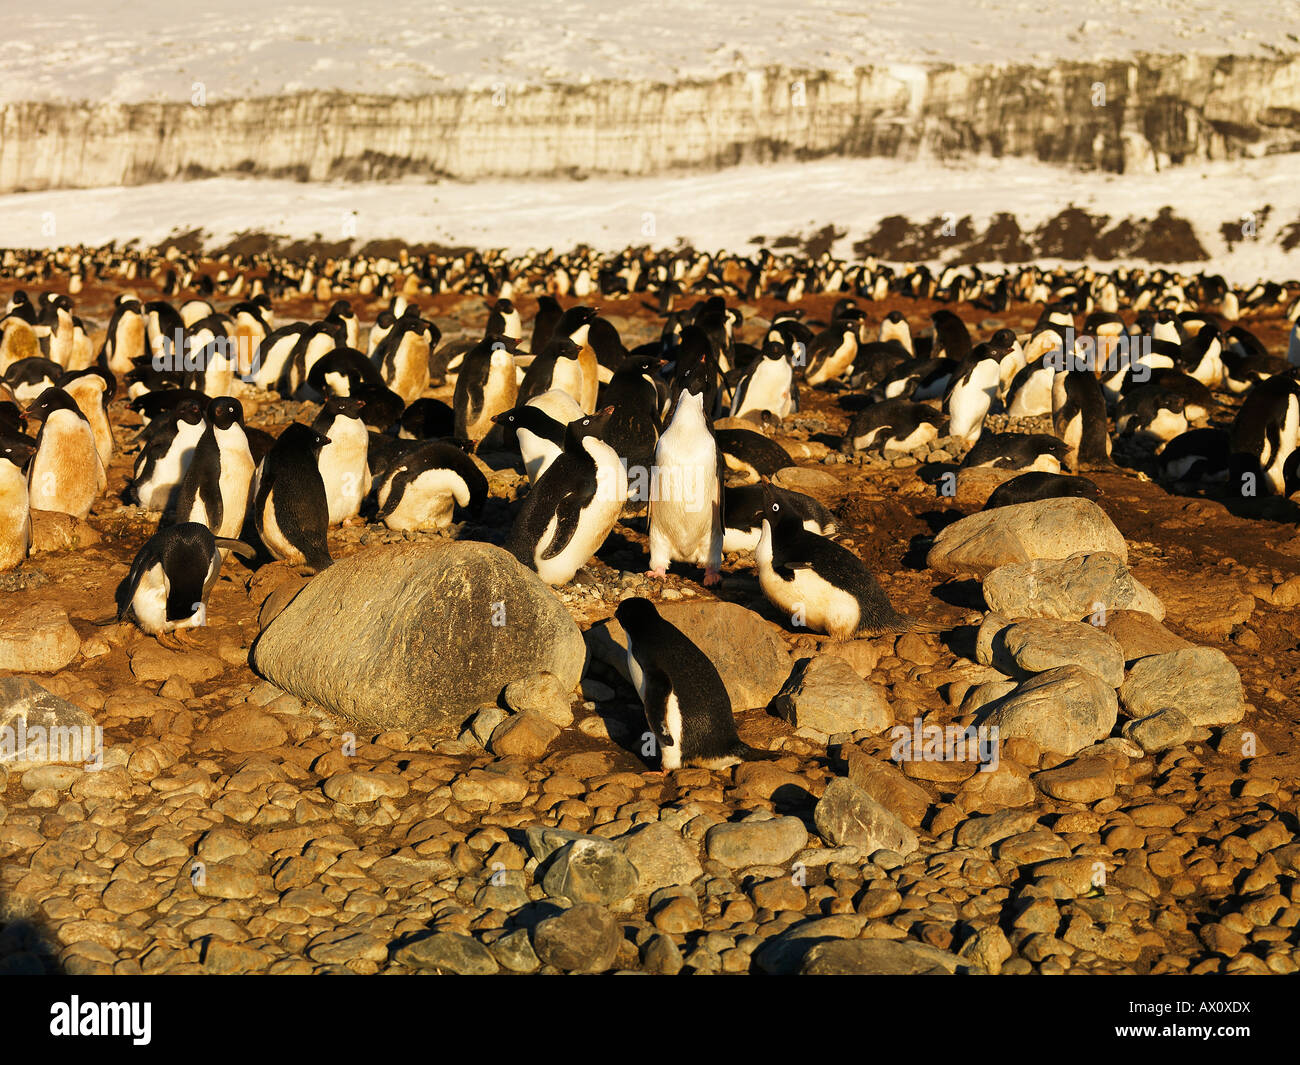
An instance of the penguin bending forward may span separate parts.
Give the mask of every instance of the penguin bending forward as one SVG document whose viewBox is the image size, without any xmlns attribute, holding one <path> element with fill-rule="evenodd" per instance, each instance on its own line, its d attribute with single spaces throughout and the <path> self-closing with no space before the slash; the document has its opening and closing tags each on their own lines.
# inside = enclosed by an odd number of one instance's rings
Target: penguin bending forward
<svg viewBox="0 0 1300 1065">
<path fill-rule="evenodd" d="M 741 741 L 735 726 L 731 702 L 717 669 L 705 654 L 678 629 L 663 619 L 648 598 L 634 597 L 621 602 L 615 616 L 627 636 L 627 662 L 629 674 L 641 700 L 649 728 L 653 734 L 661 756 L 661 772 L 688 766 L 720 770 L 746 760 L 766 760 L 780 757 L 779 752 L 757 750 Z"/>
</svg>

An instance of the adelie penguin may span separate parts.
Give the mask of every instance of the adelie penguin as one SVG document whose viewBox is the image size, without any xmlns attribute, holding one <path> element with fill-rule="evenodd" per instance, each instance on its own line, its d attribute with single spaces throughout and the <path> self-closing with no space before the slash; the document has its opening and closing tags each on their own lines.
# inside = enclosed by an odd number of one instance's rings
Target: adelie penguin
<svg viewBox="0 0 1300 1065">
<path fill-rule="evenodd" d="M 243 529 L 255 466 L 249 442 L 244 428 L 242 405 L 233 397 L 217 397 L 210 401 L 205 419 L 205 426 L 181 482 L 175 510 L 178 522 L 196 522 L 210 529 L 218 537 L 237 538 Z"/>
<path fill-rule="evenodd" d="M 360 398 L 334 398 L 327 401 L 313 423 L 312 428 L 330 440 L 319 452 L 318 464 L 328 503 L 328 520 L 330 525 L 340 524 L 359 515 L 362 502 L 370 490 L 372 478 L 368 462 L 369 432 L 362 418 L 365 402 Z"/>
<path fill-rule="evenodd" d="M 771 497 L 768 501 L 755 557 L 761 588 L 768 600 L 789 618 L 791 626 L 825 633 L 836 640 L 848 640 L 856 636 L 906 632 L 916 627 L 911 619 L 895 611 L 880 585 L 862 561 L 847 548 L 807 530 L 799 516 L 791 512 L 779 498 Z"/>
<path fill-rule="evenodd" d="M 726 486 L 724 492 L 724 509 L 725 521 L 723 550 L 732 553 L 752 553 L 758 545 L 768 503 L 773 498 L 780 500 L 788 510 L 798 517 L 806 530 L 828 537 L 835 534 L 837 527 L 831 512 L 814 498 L 798 492 L 763 483 L 750 485 Z"/>
<path fill-rule="evenodd" d="M 991 510 L 1006 506 L 1052 498 L 1071 497 L 1087 498 L 1095 502 L 1100 501 L 1100 491 L 1095 483 L 1085 478 L 1050 472 L 1035 471 L 1021 474 L 1002 483 L 990 495 L 982 510 Z"/>
<path fill-rule="evenodd" d="M 132 492 L 137 502 L 150 512 L 167 513 L 174 507 L 181 483 L 206 426 L 200 403 L 193 399 L 186 399 L 165 415 L 151 422 L 145 432 L 146 442 L 134 465 Z"/>
<path fill-rule="evenodd" d="M 628 496 L 628 477 L 621 458 L 601 437 L 614 411 L 609 406 L 596 415 L 586 415 L 568 424 L 564 453 L 551 464 L 526 497 L 504 546 L 522 563 L 537 572 L 545 583 L 556 586 L 568 583 L 601 546 L 617 522 Z"/>
<path fill-rule="evenodd" d="M 655 468 L 649 492 L 649 576 L 663 579 L 671 562 L 682 562 L 704 567 L 704 585 L 720 584 L 723 532 L 722 497 L 723 459 L 704 409 L 704 367 L 698 364 L 685 373 L 673 417 L 660 438 L 655 451 Z"/>
<path fill-rule="evenodd" d="M 1053 382 L 1053 428 L 1055 433 L 1069 448 L 1064 463 L 1073 473 L 1085 469 L 1109 468 L 1113 466 L 1105 400 L 1100 383 L 1092 373 L 1084 370 L 1070 370 L 1057 374 Z"/>
<path fill-rule="evenodd" d="M 762 348 L 761 355 L 741 378 L 736 387 L 730 410 L 730 417 L 743 418 L 755 412 L 769 411 L 778 418 L 785 418 L 798 409 L 798 390 L 786 347 L 779 342 L 769 341 Z"/>
<path fill-rule="evenodd" d="M 0 572 L 11 570 L 25 559 L 31 543 L 31 529 L 28 487 L 26 471 L 36 449 L 36 443 L 19 432 L 6 428 L 0 430 Z"/>
<path fill-rule="evenodd" d="M 841 451 L 847 455 L 857 451 L 911 451 L 938 438 L 943 416 L 926 404 L 912 402 L 904 399 L 890 399 L 870 405 L 855 415 L 841 442 Z"/>
<path fill-rule="evenodd" d="M 232 551 L 249 559 L 256 555 L 251 547 L 237 540 L 214 536 L 206 526 L 192 521 L 162 528 L 147 541 L 136 554 L 127 577 L 117 591 L 117 621 L 133 620 L 145 633 L 155 636 L 159 644 L 177 650 L 186 650 L 191 646 L 180 636 L 184 631 L 206 625 L 207 601 L 219 575 L 224 551 Z"/>
<path fill-rule="evenodd" d="M 59 388 L 49 388 L 42 393 L 25 413 L 26 419 L 42 421 L 28 475 L 28 496 L 31 509 L 60 512 L 83 520 L 107 485 L 107 476 L 97 450 L 92 426 L 68 393 Z"/>
<path fill-rule="evenodd" d="M 282 433 L 257 468 L 253 484 L 255 525 L 264 546 L 275 559 L 319 571 L 332 563 L 327 540 L 328 523 L 328 500 L 317 462 L 320 451 L 330 443 L 330 439 L 302 423 L 292 423 Z"/>
<path fill-rule="evenodd" d="M 481 342 L 466 355 L 456 382 L 453 400 L 456 439 L 479 445 L 492 430 L 495 416 L 514 407 L 519 389 L 511 341 L 501 338 L 488 338 Z"/>
<path fill-rule="evenodd" d="M 481 513 L 488 494 L 488 480 L 467 454 L 452 444 L 430 440 L 406 452 L 379 478 L 376 493 L 379 521 L 394 530 L 442 529 L 451 524 L 457 505 L 476 517 Z"/>
<path fill-rule="evenodd" d="M 672 771 L 686 766 L 720 770 L 747 760 L 776 759 L 780 754 L 752 748 L 739 739 L 730 698 L 715 665 L 681 631 L 661 617 L 650 600 L 634 596 L 621 602 L 615 616 L 627 637 L 627 667 L 660 756 L 660 771 Z"/>
</svg>

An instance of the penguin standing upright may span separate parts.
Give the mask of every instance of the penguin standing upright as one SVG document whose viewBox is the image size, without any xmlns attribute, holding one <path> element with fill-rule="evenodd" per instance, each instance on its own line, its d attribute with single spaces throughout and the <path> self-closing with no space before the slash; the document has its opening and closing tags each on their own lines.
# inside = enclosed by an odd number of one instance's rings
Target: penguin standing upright
<svg viewBox="0 0 1300 1065">
<path fill-rule="evenodd" d="M 181 482 L 193 457 L 194 451 L 206 427 L 199 401 L 187 397 L 165 414 L 150 422 L 145 432 L 146 442 L 135 462 L 132 483 L 132 493 L 138 503 L 151 512 L 166 513 L 174 506 Z"/>
<path fill-rule="evenodd" d="M 107 485 L 107 477 L 96 448 L 94 434 L 90 423 L 67 392 L 60 388 L 54 387 L 45 390 L 26 411 L 26 418 L 42 420 L 36 451 L 29 466 L 28 483 L 29 504 L 32 509 L 61 512 L 83 520 Z"/>
<path fill-rule="evenodd" d="M 912 626 L 911 619 L 897 612 L 867 566 L 845 547 L 805 529 L 803 522 L 777 498 L 770 498 L 755 555 L 761 589 L 770 602 L 791 618 L 792 625 L 826 633 L 836 640 L 848 640 L 855 636 L 907 632 Z"/>
<path fill-rule="evenodd" d="M 1001 384 L 1001 366 L 999 354 L 984 343 L 972 350 L 954 374 L 944 401 L 945 410 L 949 418 L 949 434 L 969 448 L 978 438 L 986 416 Z"/>
<path fill-rule="evenodd" d="M 1069 451 L 1065 458 L 1065 464 L 1073 473 L 1083 469 L 1105 468 L 1113 465 L 1105 399 L 1099 380 L 1088 370 L 1069 370 L 1056 375 L 1053 381 L 1053 426 L 1055 434 L 1068 445 Z"/>
<path fill-rule="evenodd" d="M 662 578 L 673 560 L 704 567 L 706 587 L 720 583 L 723 534 L 722 497 L 722 457 L 704 409 L 704 368 L 699 364 L 687 371 L 672 419 L 658 441 L 655 451 L 655 475 L 651 479 L 649 517 L 650 576 Z"/>
<path fill-rule="evenodd" d="M 659 415 L 659 391 L 656 383 L 661 360 L 652 356 L 630 356 L 623 360 L 602 393 L 602 402 L 615 408 L 604 438 L 625 461 L 629 470 L 648 470 L 653 461 L 660 428 Z"/>
<path fill-rule="evenodd" d="M 499 337 L 489 337 L 478 344 L 465 357 L 456 381 L 453 399 L 456 439 L 478 445 L 492 430 L 495 416 L 514 407 L 518 393 L 518 382 L 511 342 Z"/>
<path fill-rule="evenodd" d="M 25 559 L 31 543 L 31 529 L 28 487 L 26 470 L 36 450 L 36 443 L 26 436 L 6 428 L 0 431 L 0 572 L 11 570 Z"/>
<path fill-rule="evenodd" d="M 586 415 L 571 422 L 567 428 L 564 453 L 550 465 L 526 497 L 504 546 L 520 561 L 536 571 L 545 583 L 558 586 L 567 583 L 601 546 L 619 518 L 628 495 L 628 478 L 619 455 L 602 438 L 614 411 L 608 407 L 595 415 Z"/>
<path fill-rule="evenodd" d="M 688 766 L 719 770 L 746 760 L 778 758 L 779 753 L 754 749 L 740 740 L 736 729 L 731 701 L 720 675 L 710 659 L 676 627 L 662 618 L 648 598 L 630 597 L 619 604 L 615 617 L 627 636 L 627 663 L 629 675 L 642 703 L 648 725 L 655 738 L 661 759 L 661 770 L 669 771 Z"/>
<path fill-rule="evenodd" d="M 760 357 L 743 375 L 736 387 L 730 410 L 730 417 L 742 418 L 755 412 L 769 411 L 778 418 L 785 418 L 797 409 L 797 387 L 794 381 L 793 369 L 787 356 L 787 350 L 783 344 L 776 342 L 764 343 Z"/>
<path fill-rule="evenodd" d="M 215 537 L 206 526 L 191 521 L 161 528 L 137 552 L 127 577 L 117 591 L 117 621 L 133 618 L 143 631 L 155 637 L 161 645 L 180 650 L 188 649 L 179 633 L 206 624 L 206 604 L 218 577 L 224 550 L 252 558 L 255 553 L 249 546 L 237 540 Z"/>
<path fill-rule="evenodd" d="M 134 365 L 134 360 L 146 356 L 146 325 L 141 303 L 133 296 L 124 294 L 117 297 L 101 353 L 101 358 L 111 372 L 118 375 L 129 373 Z"/>
<path fill-rule="evenodd" d="M 285 429 L 257 468 L 253 485 L 255 525 L 263 543 L 272 556 L 293 565 L 305 565 L 319 572 L 332 563 L 327 540 L 328 523 L 328 500 L 317 462 L 320 450 L 331 442 L 326 437 L 302 423 L 292 423 Z"/>
<path fill-rule="evenodd" d="M 242 404 L 232 397 L 216 397 L 209 401 L 203 432 L 195 446 L 193 455 L 181 480 L 175 509 L 177 522 L 196 522 L 208 528 L 218 537 L 237 538 L 244 525 L 255 466 L 243 421 Z"/>
<path fill-rule="evenodd" d="M 116 385 L 112 377 L 95 368 L 66 374 L 60 380 L 59 384 L 73 399 L 91 426 L 101 463 L 107 471 L 114 449 L 115 440 L 105 407 L 112 396 Z"/>
<path fill-rule="evenodd" d="M 369 433 L 361 415 L 364 399 L 332 397 L 324 405 L 313 423 L 312 428 L 329 439 L 329 443 L 322 448 L 318 457 L 318 465 L 328 501 L 329 524 L 334 525 L 358 516 L 363 500 L 370 490 L 372 478 L 368 462 Z"/>
</svg>

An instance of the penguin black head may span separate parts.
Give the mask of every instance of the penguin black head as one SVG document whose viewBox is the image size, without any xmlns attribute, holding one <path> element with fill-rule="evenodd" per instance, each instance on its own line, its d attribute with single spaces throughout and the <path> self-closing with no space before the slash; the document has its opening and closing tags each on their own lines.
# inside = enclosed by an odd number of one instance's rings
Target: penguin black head
<svg viewBox="0 0 1300 1065">
<path fill-rule="evenodd" d="M 594 414 L 575 419 L 569 423 L 566 432 L 566 448 L 576 447 L 580 449 L 582 440 L 589 437 L 601 438 L 609 423 L 614 413 L 615 407 L 608 406 Z"/>
<path fill-rule="evenodd" d="M 54 412 L 62 410 L 71 411 L 84 420 L 84 416 L 70 395 L 60 387 L 49 387 L 42 392 L 29 406 L 24 413 L 25 419 L 46 421 Z"/>
<path fill-rule="evenodd" d="M 325 404 L 322 413 L 330 417 L 361 418 L 361 413 L 366 405 L 365 399 L 359 396 L 345 397 L 335 397 L 330 398 Z"/>
<path fill-rule="evenodd" d="M 331 306 L 326 316 L 330 318 L 349 319 L 356 317 L 348 300 L 341 299 L 334 302 Z"/>
<path fill-rule="evenodd" d="M 203 417 L 203 407 L 197 398 L 187 398 L 176 404 L 175 409 L 177 421 L 193 425 L 199 423 Z"/>
<path fill-rule="evenodd" d="M 988 340 L 988 345 L 993 351 L 1001 353 L 1011 351 L 1016 342 L 1016 335 L 1013 330 L 1006 328 L 997 330 Z"/>
<path fill-rule="evenodd" d="M 774 361 L 784 359 L 787 354 L 787 350 L 784 345 L 776 341 L 769 341 L 764 344 L 761 353 L 762 358 Z"/>
<path fill-rule="evenodd" d="M 12 464 L 21 472 L 25 470 L 36 450 L 36 443 L 22 433 L 7 431 L 0 431 L 0 461 L 6 461 Z"/>
<path fill-rule="evenodd" d="M 208 407 L 208 419 L 215 428 L 224 430 L 236 424 L 243 425 L 244 421 L 242 406 L 238 400 L 228 396 L 214 397 Z"/>
<path fill-rule="evenodd" d="M 636 596 L 626 599 L 621 602 L 615 612 L 615 618 L 629 635 L 649 623 L 659 620 L 659 615 L 653 603 L 648 598 Z"/>
<path fill-rule="evenodd" d="M 293 422 L 285 429 L 277 440 L 276 446 L 293 447 L 297 449 L 311 453 L 314 457 L 318 457 L 321 450 L 331 442 L 329 438 L 308 426 L 298 422 Z"/>
</svg>

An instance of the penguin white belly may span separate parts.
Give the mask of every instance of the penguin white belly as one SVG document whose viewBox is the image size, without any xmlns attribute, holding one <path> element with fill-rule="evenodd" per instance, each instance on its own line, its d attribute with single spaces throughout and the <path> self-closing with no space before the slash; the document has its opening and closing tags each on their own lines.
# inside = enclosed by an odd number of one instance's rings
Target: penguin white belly
<svg viewBox="0 0 1300 1065">
<path fill-rule="evenodd" d="M 289 335 L 278 339 L 268 350 L 259 349 L 260 364 L 254 376 L 254 382 L 260 389 L 275 389 L 287 361 L 299 338 L 295 335 Z"/>
<path fill-rule="evenodd" d="M 84 519 L 106 484 L 106 477 L 96 449 L 92 430 L 88 424 L 69 410 L 54 411 L 42 428 L 40 447 L 32 459 L 29 469 L 29 506 L 33 509 L 66 513 Z"/>
<path fill-rule="evenodd" d="M 770 564 L 760 567 L 760 586 L 770 600 L 793 618 L 801 617 L 806 628 L 827 633 L 837 639 L 850 639 L 857 631 L 860 618 L 860 607 L 855 597 L 829 583 L 809 568 L 795 569 L 793 581 L 785 581 L 772 570 Z"/>
<path fill-rule="evenodd" d="M 723 551 L 730 553 L 752 553 L 757 547 L 761 534 L 759 529 L 749 529 L 725 528 L 723 539 Z"/>
<path fill-rule="evenodd" d="M 551 390 L 560 390 L 572 398 L 581 410 L 585 383 L 583 371 L 580 363 L 577 359 L 557 358 L 553 366 L 551 384 Z"/>
<path fill-rule="evenodd" d="M 1146 432 L 1166 442 L 1188 430 L 1188 422 L 1182 413 L 1170 411 L 1162 407 L 1148 426 Z"/>
<path fill-rule="evenodd" d="M 168 582 L 161 564 L 155 562 L 141 577 L 135 589 L 131 602 L 131 608 L 141 629 L 152 636 L 171 631 L 177 626 L 168 622 L 166 615 L 166 605 L 168 593 Z"/>
<path fill-rule="evenodd" d="M 682 712 L 676 692 L 670 692 L 665 705 L 665 730 L 673 742 L 672 746 L 660 745 L 661 763 L 661 770 L 669 771 L 681 768 L 683 760 L 682 719 Z"/>
<path fill-rule="evenodd" d="M 562 452 L 562 448 L 544 437 L 539 436 L 526 429 L 517 429 L 516 433 L 526 473 L 531 483 L 535 484 L 540 477 Z"/>
<path fill-rule="evenodd" d="M 894 451 L 909 452 L 936 439 L 938 435 L 937 428 L 931 423 L 922 421 L 907 436 L 899 440 L 891 440 L 886 442 L 884 448 L 885 452 Z"/>
<path fill-rule="evenodd" d="M 8 462 L 0 461 L 0 571 L 9 571 L 25 559 L 30 543 L 30 515 L 27 480 L 17 467 Z"/>
<path fill-rule="evenodd" d="M 388 528 L 401 531 L 428 529 L 436 530 L 445 528 L 452 523 L 455 505 L 467 506 L 470 501 L 470 492 L 463 478 L 453 470 L 437 468 L 426 471 L 407 483 L 398 504 L 384 517 L 384 523 Z M 378 500 L 381 510 L 391 497 L 392 483 L 390 478 L 384 485 Z"/>
<path fill-rule="evenodd" d="M 1052 413 L 1052 387 L 1053 373 L 1050 369 L 1034 373 L 1014 397 L 1008 412 L 1010 416 L 1020 418 L 1040 416 Z"/>
<path fill-rule="evenodd" d="M 1055 456 L 1049 453 L 1045 453 L 1037 456 L 1032 464 L 1026 468 L 1023 472 L 1045 472 L 1059 474 L 1061 470 L 1060 462 Z"/>
<path fill-rule="evenodd" d="M 183 423 L 167 452 L 159 458 L 149 476 L 136 484 L 136 491 L 141 503 L 147 510 L 158 512 L 164 511 L 188 469 L 204 427 L 201 422 L 193 426 Z"/>
<path fill-rule="evenodd" d="M 222 518 L 219 528 L 213 529 L 214 535 L 229 538 L 238 538 L 242 530 L 251 494 L 251 485 L 254 469 L 251 455 L 246 453 L 223 451 L 220 457 L 221 471 L 219 481 L 219 491 L 222 502 Z"/>
<path fill-rule="evenodd" d="M 368 467 L 368 434 L 356 419 L 336 419 L 326 434 L 332 442 L 321 449 L 318 462 L 327 498 L 329 524 L 334 525 L 358 514 L 363 500 L 370 487 L 370 479 Z M 359 429 L 341 426 L 340 422 L 351 423 Z"/>
<path fill-rule="evenodd" d="M 675 561 L 717 569 L 720 563 L 722 537 L 715 523 L 719 491 L 716 443 L 702 423 L 676 417 L 656 447 L 656 483 L 652 490 L 649 536 L 651 570 L 660 571 Z"/>
<path fill-rule="evenodd" d="M 752 374 L 738 409 L 732 412 L 731 417 L 742 417 L 748 412 L 768 410 L 783 418 L 791 413 L 791 371 L 786 361 L 764 358 Z"/>
<path fill-rule="evenodd" d="M 857 345 L 850 335 L 846 333 L 837 348 L 826 359 L 822 365 L 808 375 L 808 384 L 814 385 L 838 379 L 852 363 L 857 351 Z"/>
<path fill-rule="evenodd" d="M 263 507 L 258 530 L 264 544 L 273 556 L 292 565 L 302 565 L 306 561 L 304 553 L 293 545 L 282 532 L 276 520 L 274 502 L 274 488 L 268 494 Z"/>
<path fill-rule="evenodd" d="M 853 441 L 853 445 L 856 450 L 865 450 L 872 446 L 882 433 L 889 432 L 890 426 L 879 426 L 872 429 L 868 432 L 854 437 Z"/>
<path fill-rule="evenodd" d="M 534 561 L 539 575 L 546 584 L 556 586 L 568 583 L 582 566 L 598 551 L 621 515 L 628 493 L 627 475 L 616 452 L 602 441 L 588 436 L 582 445 L 597 462 L 597 484 L 595 496 L 580 513 L 576 529 L 563 549 L 547 560 L 542 557 L 554 540 L 558 525 L 556 516 L 551 518 L 534 551 Z"/>
<path fill-rule="evenodd" d="M 1296 448 L 1297 433 L 1300 429 L 1300 402 L 1295 395 L 1288 395 L 1286 413 L 1279 427 L 1279 444 L 1270 461 L 1264 462 L 1265 474 L 1271 485 L 1275 494 L 1285 497 L 1285 463 Z"/>
</svg>

